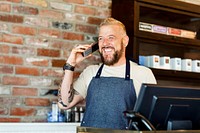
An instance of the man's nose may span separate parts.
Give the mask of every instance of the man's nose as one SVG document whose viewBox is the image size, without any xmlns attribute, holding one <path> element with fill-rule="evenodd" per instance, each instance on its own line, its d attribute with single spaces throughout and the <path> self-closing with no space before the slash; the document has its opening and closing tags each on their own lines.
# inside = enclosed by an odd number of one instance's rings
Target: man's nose
<svg viewBox="0 0 200 133">
<path fill-rule="evenodd" d="M 108 39 L 106 38 L 105 37 L 102 41 L 102 45 L 105 46 L 109 43 Z"/>
</svg>

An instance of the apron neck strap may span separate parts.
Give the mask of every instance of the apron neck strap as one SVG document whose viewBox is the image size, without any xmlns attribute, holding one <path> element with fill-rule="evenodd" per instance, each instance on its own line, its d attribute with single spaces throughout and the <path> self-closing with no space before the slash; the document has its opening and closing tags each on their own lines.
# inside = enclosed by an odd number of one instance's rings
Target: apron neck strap
<svg viewBox="0 0 200 133">
<path fill-rule="evenodd" d="M 126 67 L 125 80 L 130 80 L 130 62 L 127 58 L 126 60 Z"/>
<path fill-rule="evenodd" d="M 126 60 L 126 67 L 125 80 L 130 80 L 130 62 L 127 58 Z M 102 64 L 99 69 L 95 77 L 96 78 L 100 78 L 100 77 L 104 64 Z"/>
<path fill-rule="evenodd" d="M 95 77 L 95 78 L 99 78 L 101 74 L 104 64 L 102 64 L 99 69 Z"/>
</svg>

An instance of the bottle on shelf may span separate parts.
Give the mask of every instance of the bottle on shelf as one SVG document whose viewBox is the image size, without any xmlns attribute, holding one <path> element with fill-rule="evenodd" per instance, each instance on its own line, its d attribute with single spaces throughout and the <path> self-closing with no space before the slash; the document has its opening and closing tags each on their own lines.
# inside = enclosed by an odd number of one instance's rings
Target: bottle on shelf
<svg viewBox="0 0 200 133">
<path fill-rule="evenodd" d="M 65 113 L 65 118 L 66 120 L 64 121 L 68 122 L 72 122 L 72 109 L 69 109 L 64 111 Z"/>
<path fill-rule="evenodd" d="M 78 107 L 75 107 L 74 110 L 74 118 L 75 122 L 79 122 L 80 118 L 79 120 L 80 116 L 79 118 L 79 112 Z"/>
<path fill-rule="evenodd" d="M 53 101 L 52 104 L 52 120 L 53 122 L 57 122 L 58 120 L 58 114 L 59 110 L 58 107 L 57 102 Z"/>
<path fill-rule="evenodd" d="M 83 106 L 82 108 L 81 106 L 79 110 L 80 114 L 80 123 L 82 121 L 84 114 Z"/>
</svg>

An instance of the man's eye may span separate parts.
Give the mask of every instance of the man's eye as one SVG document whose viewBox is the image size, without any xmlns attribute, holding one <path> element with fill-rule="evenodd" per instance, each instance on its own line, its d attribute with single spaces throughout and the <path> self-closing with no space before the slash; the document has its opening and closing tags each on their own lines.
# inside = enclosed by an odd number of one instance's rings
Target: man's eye
<svg viewBox="0 0 200 133">
<path fill-rule="evenodd" d="M 114 40 L 114 37 L 112 35 L 110 38 L 109 36 L 109 40 Z"/>
<path fill-rule="evenodd" d="M 99 41 L 103 40 L 101 39 L 103 38 L 98 38 Z"/>
</svg>

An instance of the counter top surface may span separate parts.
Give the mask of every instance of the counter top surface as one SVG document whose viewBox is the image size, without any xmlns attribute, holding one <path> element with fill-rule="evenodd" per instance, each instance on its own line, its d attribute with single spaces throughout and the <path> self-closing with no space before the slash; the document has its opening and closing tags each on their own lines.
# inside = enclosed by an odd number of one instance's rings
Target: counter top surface
<svg viewBox="0 0 200 133">
<path fill-rule="evenodd" d="M 33 133 L 31 132 L 38 133 L 36 132 L 41 133 L 47 132 L 50 133 L 76 133 L 76 130 L 77 126 L 80 126 L 80 123 L 0 123 L 0 133 L 4 132 L 7 133 L 17 132 L 26 133 L 24 132 Z"/>
</svg>

